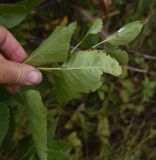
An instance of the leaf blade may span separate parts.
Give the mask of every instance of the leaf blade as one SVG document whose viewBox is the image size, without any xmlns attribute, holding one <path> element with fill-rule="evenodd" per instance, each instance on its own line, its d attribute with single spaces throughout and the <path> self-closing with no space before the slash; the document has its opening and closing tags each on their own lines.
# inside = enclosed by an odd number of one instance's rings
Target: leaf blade
<svg viewBox="0 0 156 160">
<path fill-rule="evenodd" d="M 62 62 L 66 61 L 68 54 L 69 46 L 70 48 L 69 44 L 71 40 L 72 34 L 73 34 L 76 27 L 76 22 L 72 23 L 69 26 L 65 27 L 60 27 L 60 26 L 56 28 L 52 34 L 41 44 L 39 48 L 38 48 L 33 52 L 25 63 L 30 64 L 34 66 L 41 66 L 53 63 Z"/>
<path fill-rule="evenodd" d="M 57 100 L 61 102 L 65 102 L 73 98 L 74 98 L 78 97 L 80 93 L 89 93 L 90 91 L 94 91 L 101 86 L 101 75 L 104 73 L 108 73 L 113 75 L 116 76 L 120 75 L 122 71 L 117 61 L 112 58 L 101 51 L 102 52 L 94 51 L 82 51 L 78 53 L 72 56 L 72 57 L 68 62 L 64 63 L 63 67 L 61 68 L 65 70 L 61 70 L 55 71 L 53 73 L 55 81 L 55 92 Z"/>
<path fill-rule="evenodd" d="M 12 28 L 17 25 L 24 20 L 26 16 L 24 16 L 26 15 L 22 13 L 20 14 L 17 13 L 21 12 L 24 8 L 24 6 L 20 5 L 16 5 L 4 4 L 6 5 L 2 4 L 0 6 L 0 25 L 2 25 L 8 28 Z M 14 12 L 15 11 L 17 12 Z"/>
<path fill-rule="evenodd" d="M 46 160 L 47 158 L 47 118 L 45 112 L 45 110 L 42 104 L 41 98 L 39 92 L 38 92 L 34 90 L 29 90 L 25 92 L 25 97 L 27 105 L 28 113 L 29 116 L 32 133 L 32 136 L 34 143 L 35 148 L 40 160 Z"/>
<path fill-rule="evenodd" d="M 100 32 L 102 28 L 103 24 L 102 20 L 98 18 L 98 19 L 95 20 L 90 28 L 86 34 L 86 36 L 84 37 L 86 37 L 90 34 L 96 34 Z"/>
<path fill-rule="evenodd" d="M 90 35 L 94 35 L 99 33 L 101 31 L 103 24 L 102 20 L 98 18 L 97 20 L 96 18 L 95 22 L 94 20 L 91 26 L 86 34 L 78 44 L 72 49 L 71 53 L 73 53 L 76 49 L 77 48 L 82 44 L 83 44 L 83 43 Z"/>
<path fill-rule="evenodd" d="M 115 33 L 107 37 L 103 42 L 105 42 L 106 44 L 106 42 L 112 45 L 116 45 L 117 46 L 121 45 L 125 45 L 131 42 L 137 38 L 137 37 L 140 33 L 143 27 L 143 23 L 139 21 L 135 21 L 137 22 L 132 22 L 126 25 L 120 29 Z"/>
</svg>

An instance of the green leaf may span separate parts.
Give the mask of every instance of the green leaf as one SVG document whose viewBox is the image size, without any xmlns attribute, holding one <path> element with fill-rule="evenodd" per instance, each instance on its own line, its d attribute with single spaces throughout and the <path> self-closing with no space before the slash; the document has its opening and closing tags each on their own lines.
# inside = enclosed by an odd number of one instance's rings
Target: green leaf
<svg viewBox="0 0 156 160">
<path fill-rule="evenodd" d="M 26 17 L 25 14 L 20 14 L 12 13 L 11 15 L 8 13 L 4 13 L 6 14 L 0 14 L 0 25 L 5 26 L 7 28 L 12 28 L 21 23 L 25 18 Z M 10 13 L 12 12 L 10 11 L 13 7 L 15 10 L 20 10 L 21 7 L 21 9 L 24 7 L 20 6 L 13 6 L 15 7 L 5 6 L 5 7 L 1 5 L 0 6 L 0 11 L 3 7 L 4 10 L 6 7 L 7 12 L 11 12 Z"/>
<path fill-rule="evenodd" d="M 129 60 L 129 57 L 127 52 L 119 49 L 115 49 L 117 50 L 110 51 L 108 54 L 112 57 L 116 59 L 120 64 L 127 64 Z"/>
<path fill-rule="evenodd" d="M 0 102 L 0 145 L 1 145 L 7 133 L 9 126 L 9 116 L 10 118 L 8 106 L 5 104 Z"/>
<path fill-rule="evenodd" d="M 80 46 L 80 48 L 83 48 L 81 49 L 86 50 L 90 48 L 94 45 L 98 43 L 100 38 L 98 34 L 94 35 L 92 34 L 90 35 L 85 38 Z"/>
<path fill-rule="evenodd" d="M 53 118 L 53 122 L 52 120 L 48 125 L 47 137 L 48 143 L 48 147 L 51 146 L 52 142 L 53 138 L 54 139 L 57 126 L 58 122 L 58 120 L 56 117 L 54 120 Z"/>
<path fill-rule="evenodd" d="M 96 34 L 100 32 L 101 32 L 102 26 L 103 28 L 103 23 L 101 19 L 100 20 L 99 18 L 95 20 L 90 28 L 86 34 L 84 38 L 85 39 L 88 35 L 92 34 Z"/>
<path fill-rule="evenodd" d="M 34 145 L 37 153 L 40 160 L 47 160 L 47 117 L 45 109 L 43 106 L 40 94 L 37 91 L 33 90 L 29 90 L 25 92 L 25 98 L 27 105 L 31 128 L 33 141 L 34 141 Z"/>
<path fill-rule="evenodd" d="M 34 8 L 40 3 L 42 2 L 39 0 L 24 0 L 24 1 L 16 3 L 17 4 L 0 4 L 0 25 L 2 25 L 8 28 L 12 28 L 19 24 L 23 21 L 33 8 Z"/>
<path fill-rule="evenodd" d="M 103 23 L 101 19 L 100 20 L 99 18 L 95 20 L 92 24 L 90 28 L 86 34 L 80 42 L 75 46 L 71 52 L 72 54 L 74 52 L 77 47 L 81 45 L 85 40 L 85 43 L 87 39 L 100 32 L 101 32 L 102 26 L 103 28 Z"/>
<path fill-rule="evenodd" d="M 8 28 L 10 28 L 14 27 L 20 23 L 24 20 L 26 16 L 25 13 L 21 13 L 23 12 L 21 11 L 25 9 L 25 7 L 21 5 L 17 5 L 5 4 L 6 5 L 2 4 L 0 6 L 0 25 L 2 25 Z"/>
<path fill-rule="evenodd" d="M 71 38 L 74 31 L 76 27 L 76 23 L 73 23 L 66 27 L 60 27 L 62 26 L 57 27 L 53 33 L 47 39 L 33 52 L 25 63 L 30 64 L 34 66 L 41 66 L 49 64 L 58 62 L 62 62 L 66 61 L 67 58 L 70 45 Z"/>
<path fill-rule="evenodd" d="M 117 61 L 104 53 L 101 51 L 82 51 L 75 54 L 71 57 L 69 61 L 63 64 L 62 68 L 56 68 L 56 71 L 53 71 L 53 73 L 55 81 L 55 94 L 57 98 L 58 101 L 63 102 L 67 101 L 73 98 L 77 98 L 78 97 L 80 93 L 89 93 L 90 91 L 94 91 L 98 89 L 101 85 L 102 84 L 101 80 L 101 76 L 103 73 L 107 73 L 111 74 L 115 76 L 119 76 L 122 72 L 122 70 Z"/>
<path fill-rule="evenodd" d="M 132 22 L 126 25 L 122 28 L 120 29 L 115 33 L 109 36 L 102 42 L 99 44 L 106 43 L 106 42 L 112 45 L 118 46 L 121 45 L 125 45 L 135 40 L 140 33 L 143 27 L 143 23 L 139 21 L 135 21 L 137 22 Z"/>
<path fill-rule="evenodd" d="M 95 20 L 90 28 L 84 37 L 81 41 L 81 43 L 84 41 L 90 36 L 94 35 L 95 37 L 95 34 L 99 33 L 100 32 L 101 32 L 103 25 L 103 24 L 102 20 L 98 18 L 98 19 Z"/>
</svg>

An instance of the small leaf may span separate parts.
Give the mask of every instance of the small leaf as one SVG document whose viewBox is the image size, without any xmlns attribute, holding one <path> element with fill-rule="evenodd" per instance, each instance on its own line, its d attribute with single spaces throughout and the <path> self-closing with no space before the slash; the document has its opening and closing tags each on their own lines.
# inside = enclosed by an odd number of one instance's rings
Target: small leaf
<svg viewBox="0 0 156 160">
<path fill-rule="evenodd" d="M 0 145 L 1 145 L 7 133 L 9 126 L 9 118 L 10 116 L 8 106 L 5 104 L 0 102 Z"/>
<path fill-rule="evenodd" d="M 96 19 L 93 23 L 89 30 L 88 31 L 85 36 L 86 37 L 91 34 L 97 34 L 97 33 L 101 32 L 102 26 L 103 28 L 103 23 L 101 19 Z"/>
<path fill-rule="evenodd" d="M 117 61 L 104 53 L 101 51 L 82 51 L 73 55 L 68 62 L 64 63 L 62 67 L 62 70 L 53 71 L 53 73 L 55 81 L 55 93 L 58 100 L 58 101 L 62 102 L 67 101 L 73 98 L 77 98 L 78 97 L 80 93 L 89 93 L 90 91 L 94 91 L 100 87 L 102 83 L 101 80 L 101 75 L 104 73 L 108 73 L 113 75 L 116 76 L 120 75 L 122 72 L 122 70 Z"/>
<path fill-rule="evenodd" d="M 140 33 L 143 27 L 143 23 L 139 21 L 135 21 L 137 22 L 132 22 L 126 25 L 122 28 L 120 29 L 115 33 L 107 37 L 103 42 L 103 43 L 106 42 L 112 45 L 118 46 L 121 45 L 125 45 L 131 42 L 137 38 L 137 37 Z"/>
<path fill-rule="evenodd" d="M 92 24 L 90 28 L 86 34 L 80 42 L 75 46 L 71 52 L 72 54 L 76 49 L 76 48 L 80 46 L 82 44 L 83 46 L 83 42 L 84 42 L 88 41 L 86 40 L 89 39 L 94 35 L 99 33 L 99 31 L 100 33 L 103 26 L 103 23 L 101 19 L 96 19 Z"/>
<path fill-rule="evenodd" d="M 123 50 L 117 49 L 116 50 L 110 51 L 108 54 L 112 57 L 116 59 L 120 64 L 127 64 L 129 60 L 129 57 L 127 52 Z"/>
<path fill-rule="evenodd" d="M 25 97 L 27 105 L 31 128 L 33 141 L 34 141 L 34 145 L 37 153 L 40 160 L 47 160 L 47 118 L 45 108 L 43 106 L 40 94 L 37 91 L 33 90 L 29 90 L 25 92 Z"/>
<path fill-rule="evenodd" d="M 34 66 L 41 66 L 49 64 L 58 62 L 62 62 L 66 61 L 68 54 L 68 52 L 70 45 L 69 46 L 71 39 L 72 35 L 76 27 L 76 23 L 73 23 L 66 27 L 60 27 L 62 26 L 57 27 L 53 33 L 38 47 L 40 48 L 38 48 L 33 52 L 25 63 L 30 64 Z"/>
<path fill-rule="evenodd" d="M 85 39 L 80 46 L 80 48 L 84 49 L 82 50 L 88 50 L 86 49 L 92 48 L 92 46 L 98 43 L 100 38 L 99 39 L 99 35 L 97 34 L 95 35 L 90 35 L 86 37 L 88 38 L 85 38 Z"/>
</svg>

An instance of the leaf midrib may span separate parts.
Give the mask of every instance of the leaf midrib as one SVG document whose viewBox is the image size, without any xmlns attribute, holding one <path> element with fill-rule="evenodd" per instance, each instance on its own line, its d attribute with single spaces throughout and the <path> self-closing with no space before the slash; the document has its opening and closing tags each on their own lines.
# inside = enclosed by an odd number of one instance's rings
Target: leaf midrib
<svg viewBox="0 0 156 160">
<path fill-rule="evenodd" d="M 111 69 L 104 66 L 100 66 L 102 67 L 76 67 L 62 68 L 61 67 L 55 68 L 48 68 L 42 67 L 38 67 L 39 70 L 50 71 L 57 70 L 64 71 L 77 70 L 81 70 L 94 69 L 105 69 L 103 68 L 108 69 L 110 70 Z"/>
</svg>

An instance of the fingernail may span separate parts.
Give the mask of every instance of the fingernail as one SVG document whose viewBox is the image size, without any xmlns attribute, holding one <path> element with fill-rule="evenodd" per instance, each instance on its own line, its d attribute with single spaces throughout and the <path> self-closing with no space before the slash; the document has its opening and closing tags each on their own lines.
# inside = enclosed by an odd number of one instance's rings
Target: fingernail
<svg viewBox="0 0 156 160">
<path fill-rule="evenodd" d="M 26 84 L 30 85 L 34 85 L 40 83 L 42 79 L 42 74 L 38 71 L 31 71 L 28 73 L 27 80 Z"/>
</svg>

